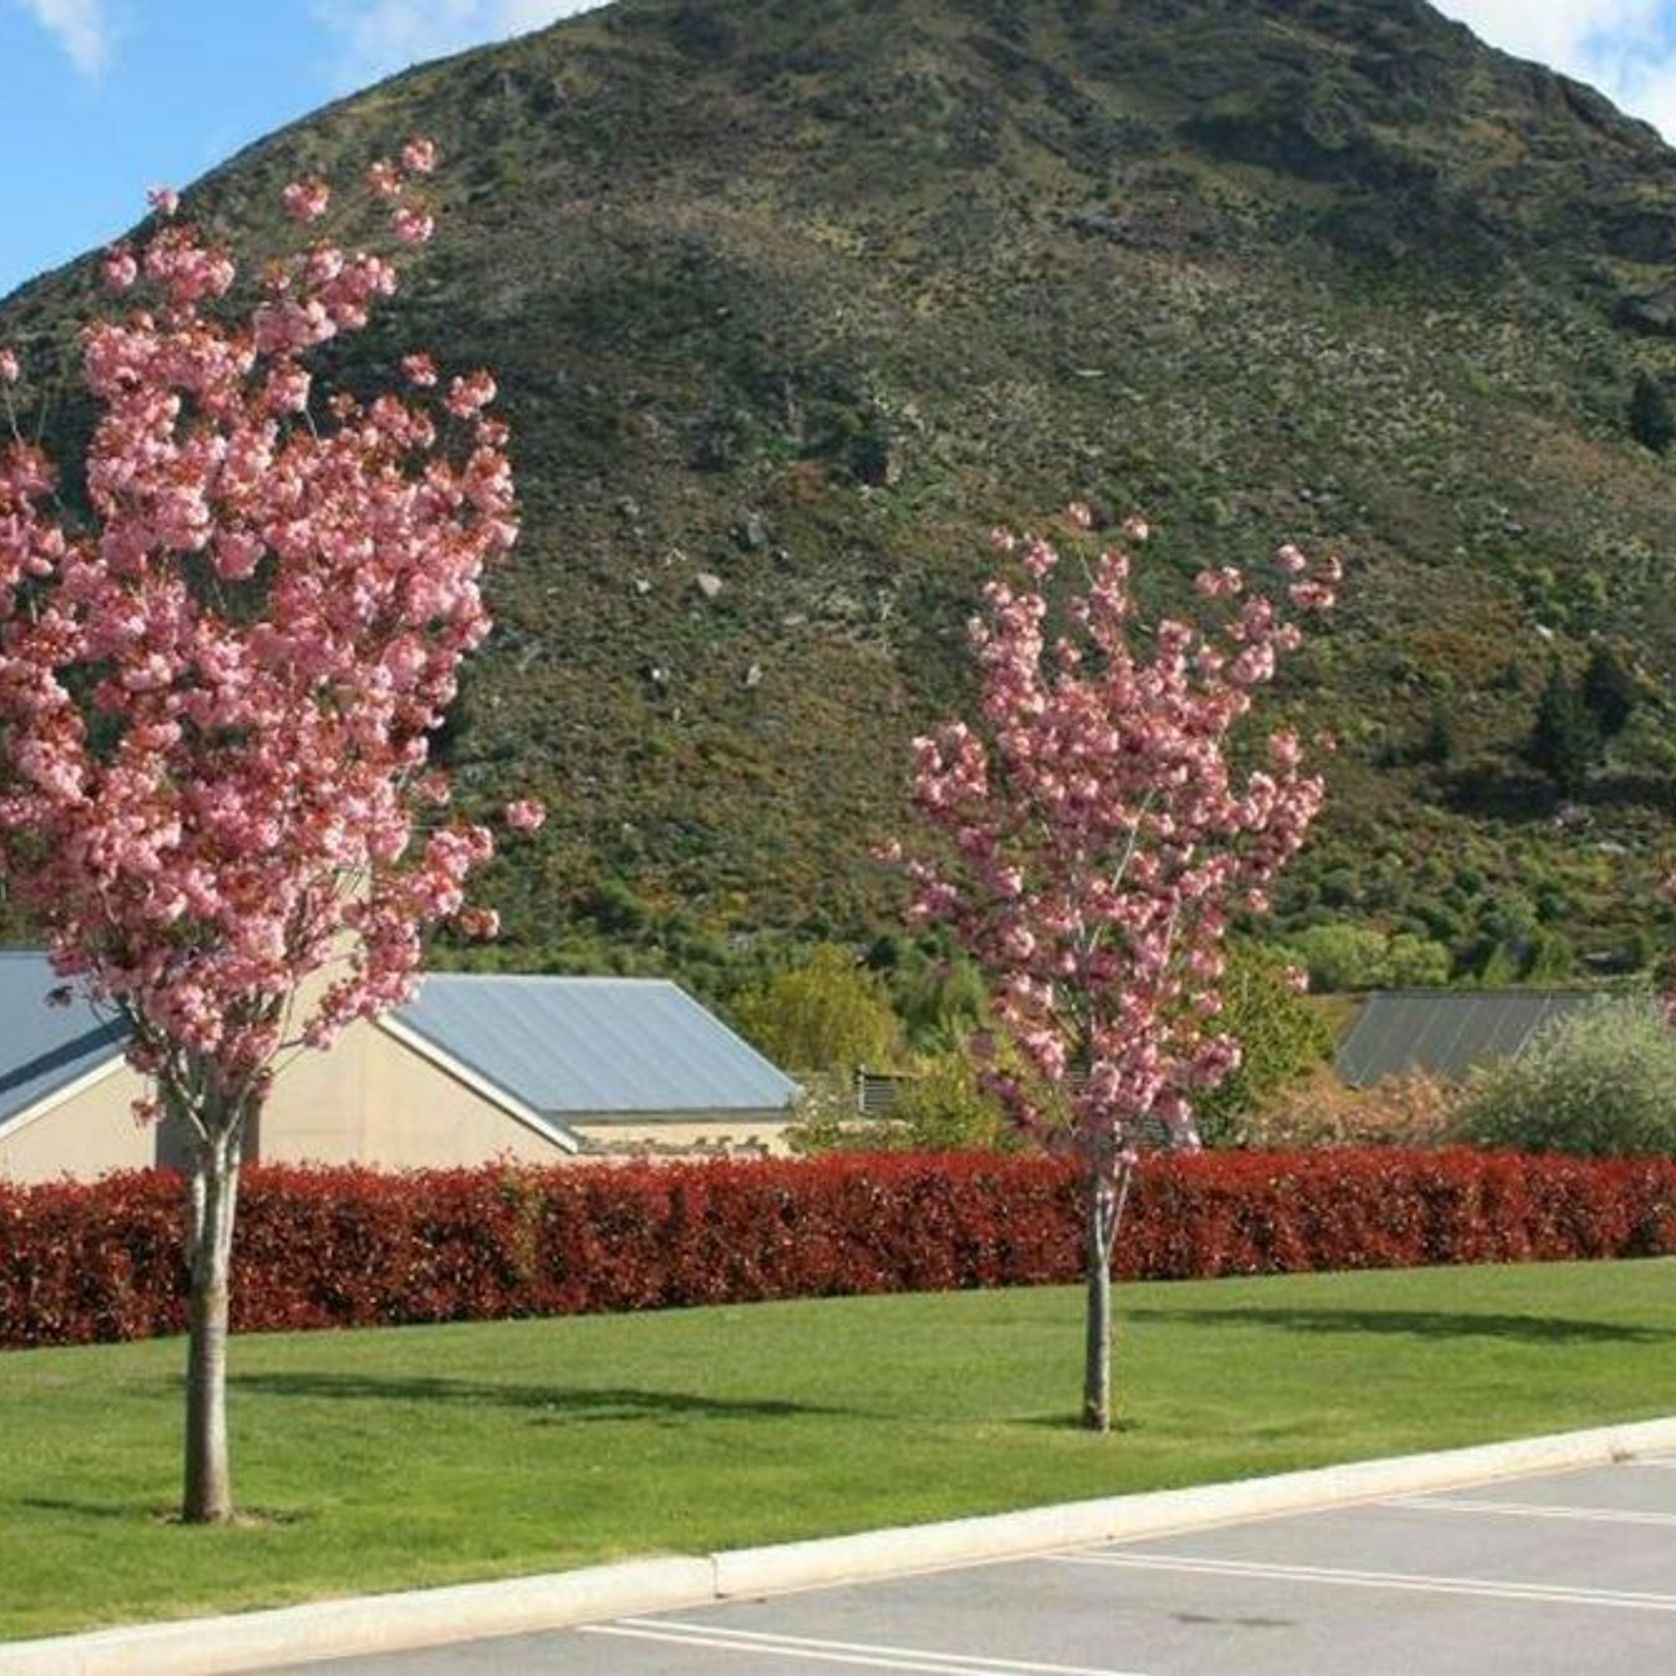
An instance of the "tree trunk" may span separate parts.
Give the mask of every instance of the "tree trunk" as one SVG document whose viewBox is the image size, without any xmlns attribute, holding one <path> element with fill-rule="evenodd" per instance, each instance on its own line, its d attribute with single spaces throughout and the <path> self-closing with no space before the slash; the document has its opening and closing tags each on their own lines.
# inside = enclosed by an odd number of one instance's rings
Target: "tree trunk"
<svg viewBox="0 0 1676 1676">
<path fill-rule="evenodd" d="M 1111 1309 L 1112 1265 L 1117 1231 L 1127 1195 L 1132 1164 L 1122 1164 L 1115 1178 L 1096 1164 L 1088 1172 L 1085 1237 L 1086 1267 L 1085 1365 L 1082 1421 L 1085 1429 L 1105 1434 L 1112 1428 L 1112 1332 Z"/>
<path fill-rule="evenodd" d="M 190 1250 L 191 1295 L 186 1397 L 183 1521 L 187 1523 L 225 1523 L 233 1517 L 227 1436 L 225 1380 L 229 1309 L 230 1262 L 237 1201 L 242 1115 L 210 1106 L 202 1116 L 202 1132 L 195 1147 L 191 1195 L 193 1218 Z"/>
</svg>

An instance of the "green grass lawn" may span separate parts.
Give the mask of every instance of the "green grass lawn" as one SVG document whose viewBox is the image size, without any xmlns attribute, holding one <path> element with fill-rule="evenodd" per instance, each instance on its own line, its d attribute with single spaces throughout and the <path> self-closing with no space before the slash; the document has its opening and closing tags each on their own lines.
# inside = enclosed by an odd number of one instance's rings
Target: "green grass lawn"
<svg viewBox="0 0 1676 1676">
<path fill-rule="evenodd" d="M 1119 1287 L 1119 1434 L 1097 1439 L 1077 1430 L 1081 1292 L 1071 1289 L 834 1300 L 631 1316 L 243 1338 L 232 1347 L 234 1485 L 241 1505 L 264 1517 L 232 1530 L 185 1529 L 167 1521 L 176 1490 L 182 1345 L 178 1342 L 0 1354 L 5 1469 L 0 1478 L 0 1637 L 568 1567 L 624 1556 L 756 1544 L 1676 1413 L 1676 1259 L 1646 1262 L 1326 1275 Z"/>
</svg>

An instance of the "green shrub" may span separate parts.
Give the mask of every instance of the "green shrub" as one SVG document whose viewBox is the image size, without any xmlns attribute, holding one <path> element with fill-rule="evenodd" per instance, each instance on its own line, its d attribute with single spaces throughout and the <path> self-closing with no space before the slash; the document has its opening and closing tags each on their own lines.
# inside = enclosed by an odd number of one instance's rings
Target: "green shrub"
<svg viewBox="0 0 1676 1676">
<path fill-rule="evenodd" d="M 1319 993 L 1340 993 L 1390 987 L 1426 987 L 1447 984 L 1453 963 L 1448 949 L 1441 944 L 1408 931 L 1389 936 L 1377 929 L 1340 922 L 1313 925 L 1288 938 L 1288 948 L 1308 971 L 1311 989 Z"/>
<path fill-rule="evenodd" d="M 1439 987 L 1449 984 L 1452 962 L 1449 950 L 1438 942 L 1410 933 L 1397 933 L 1390 938 L 1385 955 L 1384 984 L 1390 987 Z"/>
<path fill-rule="evenodd" d="M 1223 1008 L 1213 1025 L 1235 1037 L 1241 1045 L 1241 1064 L 1219 1087 L 1194 1096 L 1194 1114 L 1200 1138 L 1207 1147 L 1244 1144 L 1249 1122 L 1265 1103 L 1321 1063 L 1332 1050 L 1332 1034 L 1320 1012 L 1288 982 L 1291 962 L 1278 952 L 1249 944 L 1233 944 L 1229 950 L 1228 967 L 1222 983 Z"/>
<path fill-rule="evenodd" d="M 1458 1137 L 1474 1145 L 1603 1157 L 1676 1153 L 1676 1036 L 1660 1007 L 1651 1000 L 1605 1000 L 1549 1025 L 1519 1057 L 1480 1071 L 1472 1080 L 1459 1120 Z"/>
<path fill-rule="evenodd" d="M 1308 974 L 1313 991 L 1333 993 L 1377 988 L 1384 984 L 1387 940 L 1381 931 L 1339 922 L 1311 926 L 1289 939 Z"/>
<path fill-rule="evenodd" d="M 801 1071 L 851 1072 L 859 1066 L 881 1066 L 893 1061 L 901 1033 L 879 977 L 863 968 L 850 950 L 830 943 L 816 948 L 801 967 L 780 974 L 738 1001 L 735 1012 L 742 1032 L 763 1054 L 782 1066 Z"/>
<path fill-rule="evenodd" d="M 965 1054 L 953 1051 L 929 1060 L 912 1080 L 904 1084 L 888 1114 L 887 1125 L 892 1132 L 890 1144 L 915 1152 L 983 1149 L 1014 1150 L 1022 1142 L 1008 1121 L 998 1101 L 980 1086 L 977 1069 Z"/>
<path fill-rule="evenodd" d="M 998 1101 L 981 1089 L 977 1068 L 964 1053 L 950 1052 L 920 1061 L 918 1069 L 903 1080 L 885 1116 L 863 1118 L 857 1111 L 853 1089 L 835 1077 L 813 1078 L 796 1108 L 786 1139 L 793 1153 L 812 1156 L 848 1152 L 880 1152 L 1019 1151 L 1026 1143 L 1008 1122 Z"/>
<path fill-rule="evenodd" d="M 890 990 L 893 1005 L 914 1049 L 934 1053 L 952 1052 L 982 1026 L 987 1012 L 987 994 L 981 970 L 965 956 L 956 952 L 939 958 L 918 953 L 898 963 L 891 975 Z"/>
<path fill-rule="evenodd" d="M 1540 695 L 1527 750 L 1528 759 L 1549 777 L 1558 791 L 1567 796 L 1577 796 L 1586 786 L 1590 767 L 1599 753 L 1601 740 L 1598 722 L 1576 687 L 1556 661 Z"/>
<path fill-rule="evenodd" d="M 1657 453 L 1665 453 L 1676 438 L 1676 412 L 1661 381 L 1651 373 L 1644 369 L 1638 371 L 1629 402 L 1628 419 L 1631 435 L 1645 447 Z"/>
</svg>

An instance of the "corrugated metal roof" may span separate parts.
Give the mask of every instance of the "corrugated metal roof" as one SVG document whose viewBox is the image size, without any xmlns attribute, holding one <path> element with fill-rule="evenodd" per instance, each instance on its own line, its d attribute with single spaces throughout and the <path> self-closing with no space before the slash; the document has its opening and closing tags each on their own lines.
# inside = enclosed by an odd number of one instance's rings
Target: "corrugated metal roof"
<svg viewBox="0 0 1676 1676">
<path fill-rule="evenodd" d="M 0 1125 L 27 1110 L 45 1098 L 120 1054 L 127 1029 L 119 1022 L 103 1020 L 82 1000 L 74 1000 L 69 1007 L 48 1006 L 46 996 L 59 982 L 45 956 L 37 952 L 0 950 Z"/>
<path fill-rule="evenodd" d="M 1518 1054 L 1535 1034 L 1555 1019 L 1602 1001 L 1599 992 L 1546 990 L 1482 992 L 1410 990 L 1371 993 L 1335 1055 L 1335 1066 L 1340 1079 L 1351 1086 L 1367 1086 L 1388 1076 L 1418 1072 L 1452 1081 L 1462 1080 L 1473 1067 Z"/>
<path fill-rule="evenodd" d="M 401 1023 L 537 1111 L 555 1116 L 733 1110 L 779 1111 L 796 1095 L 798 1086 L 675 984 L 666 980 L 512 975 L 433 974 L 424 979 L 418 998 L 397 1015 Z"/>
<path fill-rule="evenodd" d="M 796 1095 L 798 1086 L 672 982 L 664 980 L 506 975 L 429 974 L 416 1001 L 396 1014 L 397 1020 L 459 1062 L 543 1114 L 623 1114 L 692 1111 L 778 1111 Z M 0 949 L 0 1124 L 119 1054 L 126 1029 L 101 1019 L 80 999 L 65 1009 L 46 1005 L 45 996 L 57 981 L 44 954 Z"/>
</svg>

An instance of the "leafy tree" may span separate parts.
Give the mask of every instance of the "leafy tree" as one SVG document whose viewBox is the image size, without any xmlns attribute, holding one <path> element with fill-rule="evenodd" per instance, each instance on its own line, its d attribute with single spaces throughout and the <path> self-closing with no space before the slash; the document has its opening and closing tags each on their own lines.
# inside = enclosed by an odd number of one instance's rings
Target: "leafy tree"
<svg viewBox="0 0 1676 1676">
<path fill-rule="evenodd" d="M 1532 763 L 1550 777 L 1558 791 L 1575 796 L 1585 788 L 1589 769 L 1598 753 L 1600 737 L 1596 721 L 1577 690 L 1556 660 L 1540 695 L 1527 753 Z"/>
<path fill-rule="evenodd" d="M 1382 982 L 1387 987 L 1410 988 L 1440 987 L 1449 983 L 1453 963 L 1449 950 L 1439 942 L 1410 933 L 1397 933 L 1388 940 L 1384 956 Z"/>
<path fill-rule="evenodd" d="M 897 1054 L 900 1028 L 879 978 L 861 965 L 849 949 L 825 943 L 815 949 L 800 967 L 780 974 L 738 1001 L 735 1011 L 741 1030 L 767 1057 L 795 1070 L 839 1072 L 847 1076 L 859 1066 L 888 1064 Z"/>
<path fill-rule="evenodd" d="M 1019 1144 L 1018 1132 L 1009 1125 L 1001 1102 L 983 1086 L 981 1070 L 966 1053 L 948 1052 L 921 1063 L 912 1079 L 904 1084 L 887 1116 L 894 1143 L 912 1151 L 944 1151 L 978 1149 L 1010 1150 Z"/>
<path fill-rule="evenodd" d="M 1433 706 L 1417 748 L 1417 760 L 1430 765 L 1445 766 L 1458 755 L 1459 743 L 1454 714 L 1450 708 L 1440 701 Z"/>
<path fill-rule="evenodd" d="M 257 1120 L 283 1055 L 327 1046 L 353 1020 L 378 1014 L 411 994 L 425 923 L 444 919 L 490 934 L 493 916 L 464 908 L 466 878 L 493 850 L 488 830 L 458 816 L 425 836 L 420 824 L 447 803 L 447 781 L 426 757 L 456 687 L 460 659 L 489 632 L 479 579 L 516 536 L 505 427 L 486 412 L 495 385 L 483 372 L 454 380 L 437 403 L 429 358 L 406 360 L 407 392 L 314 402 L 307 359 L 313 347 L 359 327 L 396 278 L 386 258 L 318 242 L 271 269 L 247 319 L 219 317 L 236 275 L 232 257 L 174 219 L 175 195 L 161 192 L 149 243 L 108 253 L 105 278 L 117 293 L 142 283 L 150 306 L 83 334 L 84 374 L 100 416 L 85 461 L 90 527 L 53 509 L 54 467 L 16 424 L 0 458 L 0 876 L 42 926 L 65 984 L 126 1021 L 129 1059 L 156 1090 L 143 1115 L 167 1117 L 190 1135 L 190 1299 L 184 1518 L 220 1522 L 233 1516 L 226 1434 L 225 1359 L 241 1139 Z M 431 227 L 417 196 L 433 150 L 420 140 L 370 173 L 400 240 L 422 243 Z M 307 180 L 285 188 L 285 207 L 305 224 L 326 213 L 329 188 Z M 537 825 L 539 809 L 523 803 L 508 811 L 514 825 Z M 19 378 L 17 357 L 0 351 L 0 386 Z"/>
<path fill-rule="evenodd" d="M 1182 1143 L 1194 1144 L 1191 1100 L 1238 1065 L 1238 1043 L 1213 1027 L 1229 914 L 1262 909 L 1265 887 L 1297 850 L 1324 795 L 1321 781 L 1303 773 L 1301 742 L 1284 730 L 1267 738 L 1262 767 L 1235 768 L 1230 737 L 1301 632 L 1230 568 L 1201 575 L 1200 595 L 1226 617 L 1218 629 L 1167 618 L 1148 632 L 1136 625 L 1127 554 L 1115 548 L 1083 557 L 1088 587 L 1066 600 L 1063 632 L 1049 637 L 1045 589 L 1060 555 L 1045 537 L 1023 542 L 1024 585 L 999 577 L 986 587 L 987 619 L 973 628 L 981 674 L 980 724 L 952 723 L 917 743 L 916 807 L 938 841 L 908 863 L 918 920 L 947 924 L 989 977 L 993 1015 L 1015 1058 L 992 1062 L 991 1083 L 1015 1122 L 1084 1166 L 1088 1279 L 1083 1421 L 1092 1430 L 1110 1428 L 1110 1277 L 1115 1240 L 1145 1124 L 1161 1119 Z M 1339 570 L 1336 558 L 1306 579 L 1307 559 L 1290 546 L 1279 557 L 1300 610 L 1329 607 Z M 1072 528 L 1088 529 L 1087 508 L 1071 508 Z M 1143 540 L 1146 526 L 1131 520 L 1128 536 Z"/>
<path fill-rule="evenodd" d="M 1630 399 L 1628 414 L 1631 435 L 1642 445 L 1656 453 L 1665 453 L 1676 438 L 1676 415 L 1662 381 L 1645 368 L 1637 372 Z"/>
<path fill-rule="evenodd" d="M 787 1138 L 795 1151 L 813 1154 L 850 1151 L 911 1151 L 1016 1150 L 1022 1142 L 996 1097 L 984 1087 L 981 1070 L 965 1052 L 947 1052 L 919 1061 L 901 1083 L 894 1101 L 882 1116 L 861 1118 L 847 1088 L 817 1087 L 804 1095 Z"/>
<path fill-rule="evenodd" d="M 921 1051 L 947 1052 L 962 1048 L 984 1021 L 987 997 L 982 973 L 968 958 L 957 952 L 945 958 L 919 956 L 903 962 L 894 972 L 891 988 L 895 1011 L 907 1030 L 912 1046 Z"/>
<path fill-rule="evenodd" d="M 1333 1037 L 1321 1014 L 1302 993 L 1296 969 L 1282 953 L 1249 943 L 1231 943 L 1221 986 L 1222 1011 L 1217 1016 L 1217 1025 L 1239 1042 L 1240 1062 L 1218 1087 L 1201 1091 L 1194 1097 L 1194 1113 L 1200 1138 L 1206 1146 L 1234 1145 L 1246 1142 L 1246 1123 L 1269 1099 L 1300 1078 L 1330 1055 Z"/>
<path fill-rule="evenodd" d="M 1582 678 L 1580 695 L 1602 738 L 1613 739 L 1624 731 L 1640 700 L 1639 688 L 1633 672 L 1622 654 L 1607 642 L 1597 642 L 1593 647 Z"/>
<path fill-rule="evenodd" d="M 1379 930 L 1338 921 L 1309 927 L 1287 938 L 1287 946 L 1306 967 L 1310 989 L 1323 993 L 1345 993 L 1377 988 L 1386 985 L 1388 940 Z"/>
<path fill-rule="evenodd" d="M 1472 1081 L 1458 1123 L 1458 1137 L 1476 1145 L 1597 1156 L 1676 1154 L 1676 1036 L 1662 1008 L 1651 1000 L 1604 1000 L 1550 1024 L 1519 1056 L 1482 1070 Z"/>
</svg>

